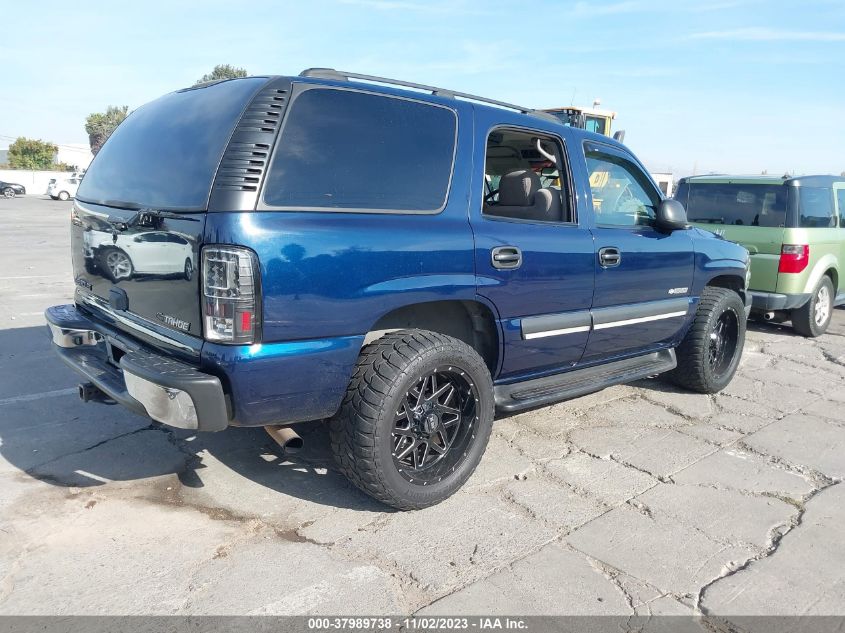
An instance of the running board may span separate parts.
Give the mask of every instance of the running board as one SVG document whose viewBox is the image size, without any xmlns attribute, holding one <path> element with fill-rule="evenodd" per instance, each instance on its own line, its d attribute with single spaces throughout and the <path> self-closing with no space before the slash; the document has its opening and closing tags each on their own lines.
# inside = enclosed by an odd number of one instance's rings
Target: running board
<svg viewBox="0 0 845 633">
<path fill-rule="evenodd" d="M 512 384 L 494 386 L 494 397 L 497 410 L 501 412 L 512 412 L 532 408 L 557 402 L 592 393 L 613 385 L 630 382 L 674 369 L 677 364 L 674 348 L 645 355 L 531 380 Z"/>
</svg>

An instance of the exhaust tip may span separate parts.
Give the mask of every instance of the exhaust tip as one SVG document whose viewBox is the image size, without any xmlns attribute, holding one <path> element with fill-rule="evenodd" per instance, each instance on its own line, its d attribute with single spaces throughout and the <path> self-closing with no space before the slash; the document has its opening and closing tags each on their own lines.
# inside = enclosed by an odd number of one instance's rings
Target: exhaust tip
<svg viewBox="0 0 845 633">
<path fill-rule="evenodd" d="M 297 437 L 289 439 L 287 443 L 283 447 L 286 453 L 293 454 L 299 452 L 304 446 L 304 442 L 301 437 L 297 436 Z"/>
<path fill-rule="evenodd" d="M 774 319 L 775 315 L 776 314 L 772 311 L 768 311 L 763 314 L 763 317 L 765 321 L 770 321 Z"/>
<path fill-rule="evenodd" d="M 304 446 L 304 441 L 291 427 L 265 426 L 264 428 L 273 440 L 283 449 L 286 454 L 294 454 L 300 451 Z"/>
</svg>

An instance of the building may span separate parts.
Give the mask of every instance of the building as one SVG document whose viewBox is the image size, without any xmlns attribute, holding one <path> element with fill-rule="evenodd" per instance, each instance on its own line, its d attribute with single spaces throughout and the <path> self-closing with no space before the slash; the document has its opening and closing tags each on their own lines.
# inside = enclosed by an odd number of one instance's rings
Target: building
<svg viewBox="0 0 845 633">
<path fill-rule="evenodd" d="M 674 192 L 674 176 L 672 173 L 664 172 L 651 172 L 652 178 L 666 197 L 671 197 Z"/>
</svg>

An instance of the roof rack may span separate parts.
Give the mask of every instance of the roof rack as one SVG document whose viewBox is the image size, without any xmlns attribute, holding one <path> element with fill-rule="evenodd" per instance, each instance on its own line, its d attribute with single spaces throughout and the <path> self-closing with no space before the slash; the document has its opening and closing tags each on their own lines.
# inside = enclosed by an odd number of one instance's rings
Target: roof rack
<svg viewBox="0 0 845 633">
<path fill-rule="evenodd" d="M 459 98 L 479 102 L 513 110 L 557 123 L 561 121 L 549 113 L 538 110 L 470 94 L 432 86 L 382 77 L 336 70 L 329 68 L 309 68 L 299 73 L 301 77 L 319 78 L 340 81 L 359 80 L 416 89 L 429 92 L 434 95 L 449 98 Z"/>
</svg>

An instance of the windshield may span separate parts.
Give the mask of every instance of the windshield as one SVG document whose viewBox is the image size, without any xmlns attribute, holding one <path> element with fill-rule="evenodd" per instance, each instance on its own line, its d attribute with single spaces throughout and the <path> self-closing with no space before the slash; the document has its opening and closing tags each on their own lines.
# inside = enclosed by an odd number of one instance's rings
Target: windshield
<svg viewBox="0 0 845 633">
<path fill-rule="evenodd" d="M 769 184 L 713 183 L 681 183 L 675 197 L 685 205 L 689 221 L 709 224 L 747 226 L 780 227 L 785 226 L 788 195 L 786 186 Z"/>
<path fill-rule="evenodd" d="M 137 109 L 117 128 L 96 156 L 79 187 L 77 198 L 82 201 L 121 207 L 137 207 L 187 211 L 205 210 L 216 170 L 223 152 L 241 112 L 267 78 L 247 78 L 221 82 L 203 87 L 171 93 Z"/>
</svg>

